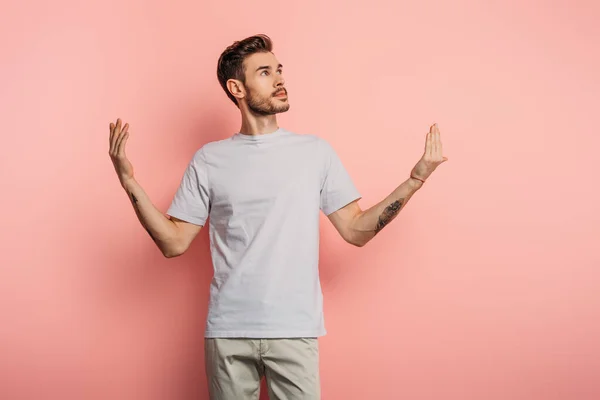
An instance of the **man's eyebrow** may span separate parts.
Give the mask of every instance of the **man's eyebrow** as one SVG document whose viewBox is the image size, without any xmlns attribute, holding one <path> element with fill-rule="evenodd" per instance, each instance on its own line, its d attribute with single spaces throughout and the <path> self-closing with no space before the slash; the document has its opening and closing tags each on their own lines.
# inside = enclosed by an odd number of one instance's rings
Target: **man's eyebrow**
<svg viewBox="0 0 600 400">
<path fill-rule="evenodd" d="M 271 70 L 271 66 L 259 66 L 256 70 L 256 71 L 265 70 Z M 284 65 L 280 64 L 278 65 L 278 69 L 280 69 L 284 67 L 282 66 Z"/>
</svg>

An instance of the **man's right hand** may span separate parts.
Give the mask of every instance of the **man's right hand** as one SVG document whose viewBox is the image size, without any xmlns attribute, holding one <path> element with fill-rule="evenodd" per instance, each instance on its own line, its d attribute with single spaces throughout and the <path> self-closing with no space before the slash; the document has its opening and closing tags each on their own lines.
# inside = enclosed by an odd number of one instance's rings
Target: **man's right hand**
<svg viewBox="0 0 600 400">
<path fill-rule="evenodd" d="M 131 163 L 128 159 L 125 152 L 125 148 L 129 134 L 128 130 L 129 126 L 127 123 L 121 128 L 121 120 L 117 119 L 116 124 L 111 122 L 110 125 L 110 136 L 109 145 L 110 143 L 109 153 L 120 182 L 123 188 L 129 180 L 133 179 L 133 167 Z"/>
</svg>

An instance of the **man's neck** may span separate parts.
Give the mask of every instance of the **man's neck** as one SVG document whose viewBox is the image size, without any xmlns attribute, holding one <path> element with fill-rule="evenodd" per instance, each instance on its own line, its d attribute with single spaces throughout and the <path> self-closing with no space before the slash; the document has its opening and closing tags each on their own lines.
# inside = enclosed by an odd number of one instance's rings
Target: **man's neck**
<svg viewBox="0 0 600 400">
<path fill-rule="evenodd" d="M 267 134 L 275 132 L 279 128 L 276 115 L 269 115 L 265 116 L 242 113 L 242 124 L 239 132 L 243 134 L 250 135 L 256 135 Z"/>
</svg>

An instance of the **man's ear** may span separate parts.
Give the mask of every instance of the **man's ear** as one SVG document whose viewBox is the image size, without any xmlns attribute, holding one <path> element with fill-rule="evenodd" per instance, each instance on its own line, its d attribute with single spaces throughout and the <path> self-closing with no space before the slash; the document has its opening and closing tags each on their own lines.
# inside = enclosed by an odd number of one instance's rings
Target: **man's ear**
<svg viewBox="0 0 600 400">
<path fill-rule="evenodd" d="M 245 97 L 246 92 L 243 84 L 241 81 L 233 79 L 229 79 L 227 82 L 227 87 L 229 91 L 236 99 L 240 100 Z"/>
</svg>

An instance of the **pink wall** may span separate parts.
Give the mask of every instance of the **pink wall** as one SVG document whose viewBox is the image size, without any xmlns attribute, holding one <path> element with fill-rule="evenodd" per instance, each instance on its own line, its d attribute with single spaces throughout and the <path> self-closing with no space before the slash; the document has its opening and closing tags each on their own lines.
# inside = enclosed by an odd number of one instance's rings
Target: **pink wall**
<svg viewBox="0 0 600 400">
<path fill-rule="evenodd" d="M 202 340 L 210 271 L 206 229 L 183 258 L 164 260 L 140 225 L 115 175 L 108 154 L 108 123 L 119 116 L 131 124 L 128 152 L 138 179 L 158 207 L 166 211 L 189 158 L 201 144 L 228 136 L 239 126 L 238 114 L 217 83 L 215 69 L 219 52 L 234 40 L 262 31 L 274 38 L 276 54 L 285 65 L 292 109 L 279 120 L 288 129 L 322 135 L 336 147 L 364 196 L 361 205 L 369 208 L 401 183 L 420 156 L 429 124 L 438 121 L 448 160 L 394 222 L 364 249 L 347 246 L 323 217 L 322 274 L 328 335 L 321 340 L 323 399 L 580 400 L 600 399 L 600 254 L 598 95 L 600 91 L 600 8 L 597 2 L 413 2 L 378 1 L 360 2 L 216 2 L 109 1 L 7 1 L 0 12 L 1 205 L 3 209 L 0 262 L 0 399 L 206 400 Z"/>
</svg>

